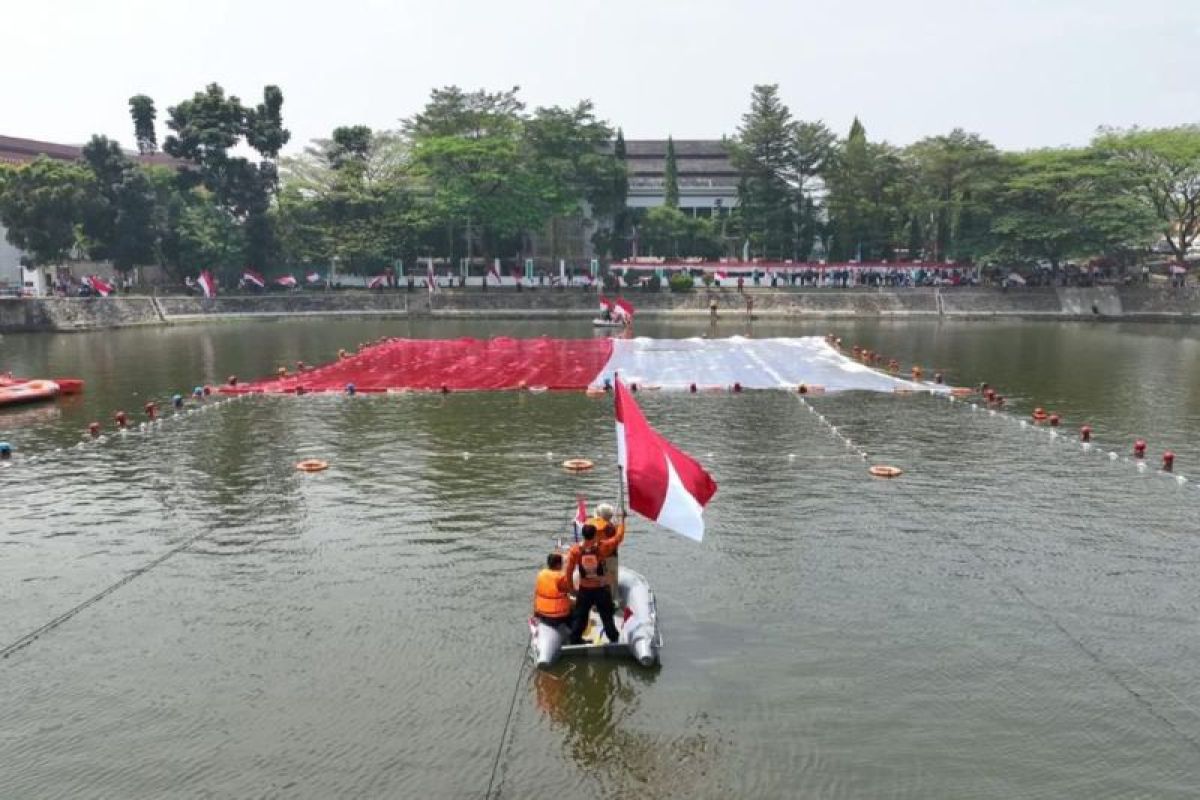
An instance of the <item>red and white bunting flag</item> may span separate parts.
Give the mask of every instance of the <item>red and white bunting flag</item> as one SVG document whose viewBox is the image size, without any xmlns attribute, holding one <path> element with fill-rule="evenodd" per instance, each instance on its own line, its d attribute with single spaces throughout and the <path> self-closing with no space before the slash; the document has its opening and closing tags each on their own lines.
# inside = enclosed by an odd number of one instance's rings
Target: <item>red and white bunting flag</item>
<svg viewBox="0 0 1200 800">
<path fill-rule="evenodd" d="M 486 283 L 488 277 L 493 278 L 498 286 L 501 282 L 501 277 L 495 265 L 489 267 L 487 275 L 484 279 Z"/>
<path fill-rule="evenodd" d="M 296 287 L 298 283 L 295 277 L 289 274 L 276 278 L 274 282 L 278 285 L 291 288 Z"/>
<path fill-rule="evenodd" d="M 251 269 L 245 269 L 242 276 L 242 280 L 245 284 L 255 286 L 259 288 L 265 288 L 266 284 L 265 280 L 261 274 Z"/>
<path fill-rule="evenodd" d="M 383 288 L 386 284 L 387 278 L 386 274 L 380 274 L 370 279 L 367 285 L 368 289 Z"/>
<path fill-rule="evenodd" d="M 98 276 L 92 275 L 86 277 L 84 280 L 90 288 L 91 288 L 101 296 L 107 297 L 114 291 L 113 286 L 109 284 Z"/>
<path fill-rule="evenodd" d="M 692 458 L 675 447 L 649 425 L 628 389 L 617 379 L 615 396 L 616 430 L 618 459 L 628 489 L 629 507 L 634 511 L 677 533 L 700 542 L 704 533 L 703 508 L 716 493 L 717 486 L 710 475 Z"/>
<path fill-rule="evenodd" d="M 319 273 L 315 271 L 311 271 L 306 274 L 306 282 L 309 284 L 315 284 L 320 282 L 321 278 Z"/>
<path fill-rule="evenodd" d="M 217 292 L 217 288 L 215 280 L 209 270 L 203 270 L 200 274 L 197 282 L 206 298 L 212 298 L 216 296 Z"/>
<path fill-rule="evenodd" d="M 577 495 L 577 508 L 575 516 L 573 520 L 573 531 L 577 542 L 581 537 L 582 529 L 588 519 L 586 501 L 583 495 Z"/>
</svg>

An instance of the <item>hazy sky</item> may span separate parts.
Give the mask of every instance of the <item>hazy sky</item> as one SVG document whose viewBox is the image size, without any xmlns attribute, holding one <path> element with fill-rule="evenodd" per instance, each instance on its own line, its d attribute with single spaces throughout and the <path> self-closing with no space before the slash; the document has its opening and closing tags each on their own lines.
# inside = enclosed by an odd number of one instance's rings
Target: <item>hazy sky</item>
<svg viewBox="0 0 1200 800">
<path fill-rule="evenodd" d="M 970 0 L 811 2 L 752 0 L 582 0 L 478 2 L 459 0 L 339 0 L 332 2 L 229 0 L 42 0 L 34 2 L 5 1 L 0 36 L 0 134 L 75 144 L 99 132 L 133 145 L 126 101 L 135 92 L 152 95 L 159 107 L 161 141 L 166 108 L 215 80 L 245 100 L 260 98 L 263 84 L 279 84 L 285 95 L 284 118 L 293 135 L 289 151 L 343 123 L 389 127 L 421 107 L 431 87 L 452 84 L 467 88 L 520 86 L 529 107 L 593 99 L 601 117 L 623 127 L 628 138 L 710 138 L 735 131 L 754 83 L 777 83 L 796 117 L 823 120 L 842 134 L 857 113 L 871 138 L 902 144 L 958 126 L 980 133 L 1005 149 L 1086 143 L 1098 125 L 1161 126 L 1200 121 L 1200 0 Z"/>
</svg>

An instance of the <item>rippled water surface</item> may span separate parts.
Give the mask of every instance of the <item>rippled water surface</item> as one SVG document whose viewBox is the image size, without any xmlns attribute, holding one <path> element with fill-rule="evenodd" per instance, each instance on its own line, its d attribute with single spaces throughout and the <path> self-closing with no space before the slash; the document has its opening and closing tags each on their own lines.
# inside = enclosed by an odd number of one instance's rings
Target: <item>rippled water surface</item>
<svg viewBox="0 0 1200 800">
<path fill-rule="evenodd" d="M 0 338 L 0 371 L 87 379 L 87 393 L 52 405 L 0 411 L 0 437 L 15 445 L 15 459 L 0 470 L 0 647 L 22 644 L 0 660 L 0 797 L 483 797 L 496 768 L 493 793 L 514 798 L 567 791 L 579 797 L 1192 798 L 1200 792 L 1200 543 L 1200 352 L 1198 330 L 1181 326 L 927 322 L 754 326 L 753 335 L 804 335 L 829 331 L 970 385 L 986 379 L 1012 399 L 1011 415 L 928 397 L 850 394 L 812 398 L 813 413 L 790 394 L 640 395 L 649 419 L 709 466 L 720 485 L 701 546 L 636 522 L 621 555 L 656 586 L 667 645 L 661 670 L 598 662 L 520 674 L 533 577 L 553 538 L 565 531 L 575 492 L 610 500 L 615 486 L 610 406 L 574 393 L 268 397 L 231 400 L 77 447 L 86 424 L 208 382 L 260 376 L 299 359 L 314 363 L 377 335 L 592 335 L 582 325 L 307 320 Z M 1125 458 L 1135 436 L 1176 452 L 1183 483 Z M 1034 404 L 1063 412 L 1068 427 L 1057 438 L 1019 423 Z M 854 451 L 820 417 L 877 461 L 904 467 L 901 480 L 870 480 Z M 709 333 L 705 324 L 638 325 L 644 335 L 687 336 Z M 575 477 L 557 467 L 566 456 L 594 458 L 598 469 Z M 292 468 L 301 457 L 327 458 L 329 471 L 305 476 Z M 1099 445 L 1085 452 L 1072 433 L 1087 420 Z"/>
</svg>

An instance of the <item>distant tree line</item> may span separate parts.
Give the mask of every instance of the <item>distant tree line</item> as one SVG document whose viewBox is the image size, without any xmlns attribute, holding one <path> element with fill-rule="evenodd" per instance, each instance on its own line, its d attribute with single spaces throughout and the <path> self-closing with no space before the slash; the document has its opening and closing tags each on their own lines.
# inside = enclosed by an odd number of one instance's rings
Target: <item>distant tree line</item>
<svg viewBox="0 0 1200 800">
<path fill-rule="evenodd" d="M 293 157 L 280 157 L 291 136 L 282 121 L 283 92 L 266 86 L 260 102 L 248 104 L 213 84 L 168 109 L 160 159 L 154 100 L 139 94 L 128 101 L 139 159 L 101 135 L 91 138 L 78 164 L 39 158 L 27 165 L 0 167 L 0 222 L 33 264 L 58 264 L 73 258 L 109 259 L 118 270 L 155 263 L 177 278 L 205 267 L 232 274 L 246 267 L 269 271 L 336 262 L 339 270 L 366 274 L 428 254 L 455 259 L 522 256 L 537 242 L 555 258 L 565 250 L 566 231 L 582 223 L 600 255 L 617 259 L 634 253 L 684 257 L 751 256 L 782 260 L 912 260 L 1010 263 L 1095 258 L 1131 264 L 1159 241 L 1181 260 L 1200 234 L 1200 126 L 1100 131 L 1088 146 L 1003 153 L 979 135 L 956 130 L 902 147 L 871 140 L 857 118 L 843 139 L 821 122 L 795 120 L 773 85 L 755 86 L 738 131 L 724 142 L 741 176 L 737 207 L 727 214 L 697 219 L 679 209 L 679 176 L 673 139 L 668 139 L 663 207 L 629 209 L 624 136 L 596 116 L 591 102 L 527 110 L 516 88 L 497 92 L 435 89 L 423 109 L 390 130 L 340 126 Z"/>
</svg>

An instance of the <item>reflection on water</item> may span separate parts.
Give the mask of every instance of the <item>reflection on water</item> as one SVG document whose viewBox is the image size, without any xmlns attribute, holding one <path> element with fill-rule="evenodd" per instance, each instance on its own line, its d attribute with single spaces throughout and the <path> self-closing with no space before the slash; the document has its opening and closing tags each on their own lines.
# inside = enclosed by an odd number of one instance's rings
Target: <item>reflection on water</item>
<svg viewBox="0 0 1200 800">
<path fill-rule="evenodd" d="M 618 661 L 567 662 L 520 684 L 511 732 L 501 751 L 502 797 L 568 792 L 585 797 L 1193 797 L 1200 782 L 1200 636 L 1200 544 L 1195 536 L 1200 490 L 1102 455 L 1140 436 L 1177 452 L 1179 473 L 1200 475 L 1200 372 L 1193 329 L 1168 326 L 835 322 L 782 326 L 754 323 L 754 336 L 825 332 L 946 373 L 959 384 L 989 380 L 1015 399 L 1012 417 L 932 398 L 850 394 L 807 401 L 873 458 L 906 469 L 899 481 L 870 480 L 846 446 L 789 394 L 639 395 L 648 418 L 712 470 L 721 487 L 701 546 L 635 521 L 621 555 L 653 581 L 667 638 L 663 668 L 652 672 Z M 228 401 L 76 448 L 86 424 L 204 382 L 268 374 L 279 364 L 328 360 L 338 348 L 385 334 L 450 336 L 474 333 L 593 335 L 587 324 L 446 324 L 373 320 L 241 324 L 0 339 L 3 366 L 21 374 L 83 376 L 89 388 L 76 402 L 0 412 L 0 437 L 16 444 L 17 459 L 1 471 L 0 648 L 153 564 L 0 664 L 0 783 L 5 797 L 482 797 L 506 718 L 535 575 L 552 540 L 565 533 L 576 492 L 595 502 L 614 495 L 611 408 L 603 401 L 561 393 L 273 397 Z M 1092 423 L 1101 447 L 1084 452 L 1067 428 L 1055 439 L 1016 422 L 1034 404 Z M 638 334 L 704 336 L 709 320 L 639 327 Z M 597 470 L 569 475 L 558 466 L 569 455 L 595 459 Z M 310 456 L 331 462 L 325 473 L 299 474 L 293 464 Z M 717 334 L 741 333 L 744 322 L 719 320 Z"/>
</svg>

